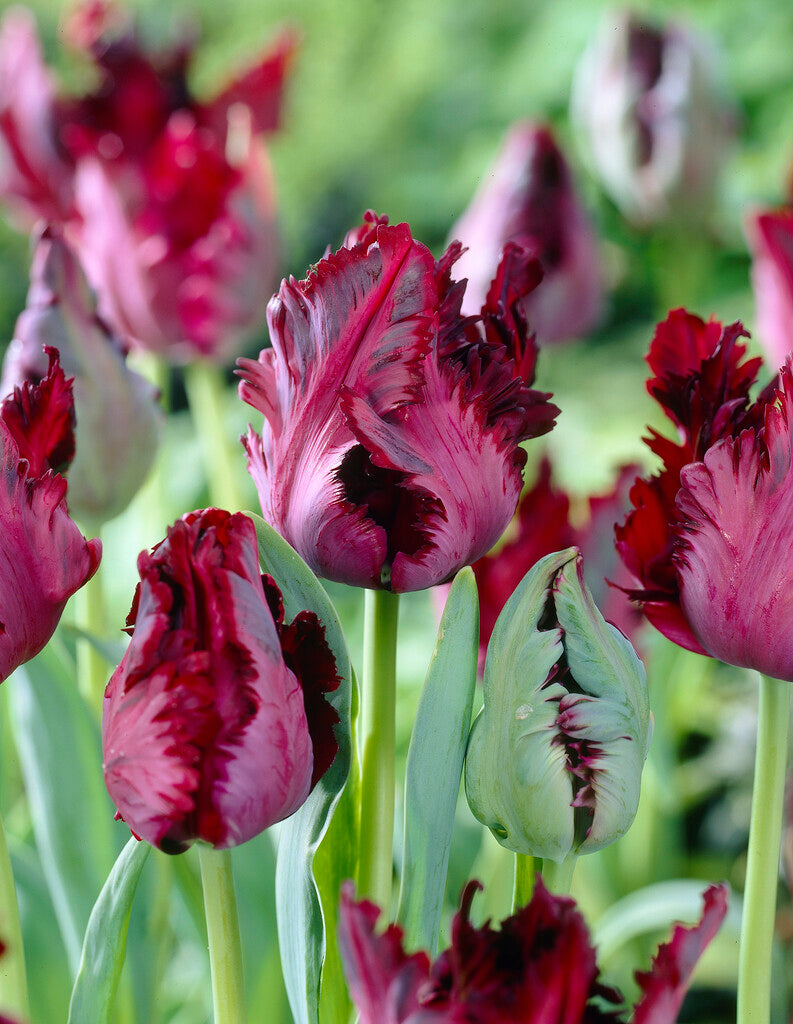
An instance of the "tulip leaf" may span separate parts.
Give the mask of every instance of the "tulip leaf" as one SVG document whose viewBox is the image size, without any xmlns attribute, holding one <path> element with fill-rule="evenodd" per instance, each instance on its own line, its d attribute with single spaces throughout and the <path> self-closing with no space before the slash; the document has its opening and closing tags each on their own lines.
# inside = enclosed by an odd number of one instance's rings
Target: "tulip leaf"
<svg viewBox="0 0 793 1024">
<path fill-rule="evenodd" d="M 479 606 L 475 576 L 470 568 L 464 568 L 456 576 L 449 593 L 441 621 L 436 644 L 419 703 L 411 737 L 406 766 L 403 863 L 398 918 L 404 928 L 407 948 L 423 948 L 435 953 L 437 949 L 455 809 L 459 793 L 475 689 L 478 649 Z"/>
<path fill-rule="evenodd" d="M 36 844 L 73 976 L 79 967 L 83 937 L 93 905 L 112 866 L 117 847 L 113 823 L 114 810 L 103 783 L 101 746 L 98 726 L 74 685 L 75 667 L 70 652 L 57 635 L 35 659 L 18 669 L 7 683 L 14 733 L 31 811 Z"/>
<path fill-rule="evenodd" d="M 351 724 L 352 671 L 343 632 L 333 605 L 321 584 L 296 552 L 258 516 L 252 514 L 256 527 L 262 568 L 274 577 L 282 593 L 287 621 L 305 608 L 314 611 L 323 623 L 327 642 L 334 654 L 341 682 L 339 688 L 327 696 L 341 718 L 336 733 L 339 749 L 333 764 L 319 781 L 301 808 L 281 825 L 276 873 L 276 906 L 283 972 L 295 1024 L 318 1024 L 321 986 L 328 942 L 335 943 L 335 934 L 327 934 L 326 920 L 334 920 L 338 890 L 324 885 L 320 889 L 314 867 L 315 856 L 326 834 L 349 775 L 352 755 Z M 323 1024 L 345 1020 L 348 1002 L 331 1008 L 326 997 L 323 1001 Z"/>
<path fill-rule="evenodd" d="M 109 875 L 90 916 L 84 939 L 81 962 L 70 1003 L 68 1024 L 81 1024 L 90 1020 L 94 1024 L 106 1024 L 111 1021 L 115 996 L 125 957 L 127 933 L 131 908 L 142 870 L 151 848 L 148 843 L 131 838 L 123 849 Z"/>
</svg>

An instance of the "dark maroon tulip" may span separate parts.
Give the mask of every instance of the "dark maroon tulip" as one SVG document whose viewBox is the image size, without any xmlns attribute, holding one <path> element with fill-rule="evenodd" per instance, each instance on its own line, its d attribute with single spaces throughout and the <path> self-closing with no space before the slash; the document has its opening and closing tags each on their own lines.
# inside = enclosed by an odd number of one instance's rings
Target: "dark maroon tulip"
<svg viewBox="0 0 793 1024">
<path fill-rule="evenodd" d="M 280 591 L 272 578 L 260 576 L 255 528 L 251 518 L 214 509 L 186 514 L 151 553 L 142 552 L 137 563 L 141 577 L 127 622 L 133 635 L 129 648 L 106 688 L 103 722 L 104 771 L 107 786 L 122 818 L 136 835 L 170 853 L 180 853 L 198 838 L 220 849 L 240 844 L 297 810 L 338 750 L 333 729 L 338 717 L 323 695 L 338 685 L 334 658 L 325 642 L 323 626 L 312 612 L 301 612 L 291 624 L 284 623 Z"/>
<path fill-rule="evenodd" d="M 38 386 L 26 382 L 0 405 L 0 440 L 2 444 L 2 485 L 0 489 L 0 521 L 4 537 L 0 557 L 0 680 L 5 679 L 13 670 L 36 655 L 46 645 L 55 630 L 68 598 L 89 580 L 99 566 L 102 544 L 96 539 L 87 542 L 69 516 L 65 500 L 67 484 L 57 471 L 66 469 L 74 454 L 74 408 L 70 381 L 66 380 L 55 351 L 50 349 L 50 368 Z"/>
<path fill-rule="evenodd" d="M 526 455 L 518 442 L 550 431 L 558 410 L 548 402 L 549 395 L 532 390 L 538 349 L 522 315 L 520 301 L 542 278 L 539 263 L 518 246 L 508 246 L 479 316 L 465 318 L 459 313 L 465 285 L 450 276 L 460 248 L 454 244 L 437 263 L 427 248 L 412 238 L 408 224 L 392 225 L 370 213 L 366 222 L 337 252 L 318 262 L 304 281 L 285 280 L 267 310 L 273 348 L 262 352 L 258 361 L 241 360 L 241 397 L 265 415 L 261 436 L 250 429 L 246 442 L 249 469 L 256 483 L 266 520 L 289 541 L 318 575 L 359 586 L 403 592 L 425 588 L 445 580 L 488 550 L 504 530 L 517 505 Z"/>
<path fill-rule="evenodd" d="M 363 1024 L 510 1024 L 620 1024 L 626 1017 L 619 1009 L 623 1001 L 618 991 L 603 986 L 586 926 L 572 899 L 550 894 L 539 878 L 529 904 L 502 922 L 498 931 L 486 924 L 477 930 L 469 921 L 470 906 L 479 883 L 469 883 L 452 926 L 451 946 L 432 963 L 423 951 L 407 955 L 402 946 L 402 930 L 393 924 L 380 934 L 375 931 L 380 910 L 369 901 L 354 902 L 351 883 L 343 887 L 340 911 L 339 944 L 350 991 Z M 670 942 L 660 947 L 648 972 L 636 975 L 642 994 L 633 1012 L 632 1024 L 674 1024 L 697 961 L 718 930 L 727 910 L 726 886 L 712 886 L 705 892 L 702 919 L 693 927 L 676 926 Z"/>
<path fill-rule="evenodd" d="M 544 274 L 542 287 L 525 296 L 522 309 L 542 343 L 556 342 L 583 335 L 596 325 L 602 313 L 604 285 L 596 237 L 589 218 L 577 194 L 568 164 L 549 128 L 522 121 L 512 126 L 492 167 L 483 176 L 479 190 L 449 235 L 467 247 L 456 267 L 457 276 L 469 279 L 463 309 L 472 314 L 480 309 L 506 243 L 512 241 L 531 251 L 541 262 Z"/>
</svg>

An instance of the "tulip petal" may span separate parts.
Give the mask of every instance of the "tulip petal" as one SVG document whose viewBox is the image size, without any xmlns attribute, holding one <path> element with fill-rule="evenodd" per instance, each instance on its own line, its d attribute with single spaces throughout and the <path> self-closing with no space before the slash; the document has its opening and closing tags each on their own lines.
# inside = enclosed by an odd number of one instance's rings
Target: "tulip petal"
<svg viewBox="0 0 793 1024">
<path fill-rule="evenodd" d="M 692 927 L 676 926 L 670 941 L 660 946 L 654 958 L 649 972 L 637 972 L 636 979 L 642 989 L 642 995 L 631 1019 L 631 1024 L 672 1024 L 676 1021 L 694 969 L 702 954 L 720 928 L 727 911 L 727 887 L 722 885 L 708 887 L 704 895 L 702 916 L 698 924 Z"/>
<path fill-rule="evenodd" d="M 756 302 L 757 335 L 773 368 L 781 366 L 793 348 L 793 227 L 793 211 L 789 210 L 760 212 L 751 218 L 748 225 L 748 234 L 753 256 L 752 281 Z"/>
<path fill-rule="evenodd" d="M 683 610 L 696 637 L 708 653 L 734 665 L 752 668 L 776 678 L 793 681 L 793 653 L 789 626 L 793 613 L 793 594 L 789 585 L 789 524 L 793 515 L 793 378 L 790 363 L 783 372 L 784 392 L 779 393 L 778 403 L 765 408 L 765 428 L 762 436 L 746 431 L 735 440 L 727 439 L 706 452 L 704 461 L 684 468 L 677 502 L 682 520 L 675 552 Z"/>
</svg>

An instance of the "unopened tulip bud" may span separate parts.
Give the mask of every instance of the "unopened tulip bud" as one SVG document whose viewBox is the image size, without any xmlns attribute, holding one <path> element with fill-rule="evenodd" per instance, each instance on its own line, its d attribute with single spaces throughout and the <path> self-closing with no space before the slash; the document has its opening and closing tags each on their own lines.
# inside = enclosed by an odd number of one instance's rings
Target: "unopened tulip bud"
<svg viewBox="0 0 793 1024">
<path fill-rule="evenodd" d="M 57 347 L 65 372 L 72 377 L 76 412 L 76 455 L 68 473 L 70 510 L 79 518 L 98 525 L 120 513 L 134 497 L 150 469 L 157 448 L 159 415 L 154 388 L 142 377 L 128 368 L 119 343 L 96 314 L 93 298 L 76 257 L 56 231 L 47 228 L 36 243 L 26 308 L 19 318 L 4 364 L 2 385 L 4 394 L 24 380 L 39 381 L 46 371 L 47 358 L 42 346 Z"/>
<path fill-rule="evenodd" d="M 572 114 L 586 140 L 593 164 L 605 188 L 626 216 L 640 224 L 700 214 L 708 207 L 715 182 L 736 129 L 736 115 L 718 80 L 717 63 L 709 41 L 681 25 L 671 24 L 662 28 L 645 22 L 631 12 L 608 16 L 581 60 L 573 89 Z"/>
<path fill-rule="evenodd" d="M 542 558 L 524 578 L 500 615 L 489 645 L 484 678 L 484 705 L 471 730 L 466 763 L 466 792 L 473 814 L 489 827 L 501 844 L 514 851 L 560 862 L 568 856 L 595 851 L 619 839 L 631 825 L 638 805 L 642 767 L 647 755 L 651 731 L 645 670 L 625 636 L 602 617 L 583 581 L 583 560 L 575 547 Z"/>
</svg>

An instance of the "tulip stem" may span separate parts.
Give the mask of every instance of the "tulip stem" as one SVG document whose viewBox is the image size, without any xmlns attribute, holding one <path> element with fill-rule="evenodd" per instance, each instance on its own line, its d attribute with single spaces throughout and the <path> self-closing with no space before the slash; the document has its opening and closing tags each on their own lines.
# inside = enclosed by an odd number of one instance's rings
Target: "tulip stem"
<svg viewBox="0 0 793 1024">
<path fill-rule="evenodd" d="M 390 915 L 393 868 L 393 848 L 395 761 L 396 650 L 398 614 L 398 597 L 388 592 L 366 590 L 365 595 L 363 691 L 362 695 L 360 855 L 358 869 L 358 893 L 378 903 L 386 916 Z"/>
<path fill-rule="evenodd" d="M 0 1011 L 23 1021 L 30 1020 L 23 941 L 13 872 L 4 827 L 0 819 L 0 938 L 6 947 L 0 966 Z"/>
<path fill-rule="evenodd" d="M 199 855 L 207 929 L 212 981 L 214 1016 L 214 1024 L 245 1024 L 246 1018 L 241 942 L 230 850 L 216 850 L 205 844 L 199 844 Z"/>
<path fill-rule="evenodd" d="M 790 684 L 760 675 L 758 729 L 747 863 L 741 929 L 738 987 L 738 1024 L 768 1024 L 770 1017 L 771 960 L 778 878 L 790 704 Z"/>
<path fill-rule="evenodd" d="M 577 858 L 576 854 L 571 854 L 559 863 L 546 859 L 542 863 L 542 877 L 547 888 L 552 892 L 558 895 L 569 893 L 576 864 Z"/>
<path fill-rule="evenodd" d="M 184 383 L 193 422 L 201 444 L 207 483 L 212 504 L 232 512 L 238 511 L 242 506 L 234 468 L 236 463 L 242 461 L 242 448 L 231 445 L 224 407 L 224 387 L 220 369 L 203 360 L 198 360 L 184 367 Z"/>
<path fill-rule="evenodd" d="M 525 854 L 515 853 L 515 871 L 512 910 L 513 914 L 527 905 L 531 898 L 534 886 L 536 872 L 542 869 L 542 860 Z"/>
</svg>

